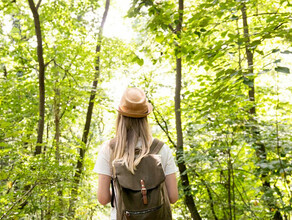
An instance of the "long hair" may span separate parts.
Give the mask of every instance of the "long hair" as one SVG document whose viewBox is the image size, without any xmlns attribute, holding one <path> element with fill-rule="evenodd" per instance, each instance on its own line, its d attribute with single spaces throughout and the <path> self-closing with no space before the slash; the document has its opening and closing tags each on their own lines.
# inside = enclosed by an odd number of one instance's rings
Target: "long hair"
<svg viewBox="0 0 292 220">
<path fill-rule="evenodd" d="M 115 146 L 113 151 L 112 160 L 113 162 L 118 159 L 122 159 L 122 161 L 126 166 L 130 172 L 134 174 L 136 167 L 140 162 L 143 157 L 149 153 L 150 147 L 152 141 L 152 137 L 150 129 L 148 122 L 147 117 L 139 118 L 134 118 L 128 117 L 118 114 L 116 125 L 116 139 Z M 142 145 L 140 150 L 137 152 L 136 148 L 139 138 Z"/>
</svg>

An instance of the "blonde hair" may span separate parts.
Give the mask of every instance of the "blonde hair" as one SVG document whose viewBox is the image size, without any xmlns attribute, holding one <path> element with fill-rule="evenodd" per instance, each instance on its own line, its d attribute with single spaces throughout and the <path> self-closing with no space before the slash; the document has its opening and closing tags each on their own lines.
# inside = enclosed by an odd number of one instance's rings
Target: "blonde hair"
<svg viewBox="0 0 292 220">
<path fill-rule="evenodd" d="M 130 172 L 134 174 L 135 169 L 140 162 L 143 157 L 149 153 L 150 147 L 152 141 L 152 137 L 150 129 L 148 122 L 147 117 L 139 118 L 134 118 L 128 117 L 118 114 L 116 125 L 116 138 L 115 146 L 112 153 L 112 160 L 113 162 L 118 159 L 121 159 L 126 166 Z M 135 150 L 139 139 L 142 145 L 139 151 Z"/>
</svg>

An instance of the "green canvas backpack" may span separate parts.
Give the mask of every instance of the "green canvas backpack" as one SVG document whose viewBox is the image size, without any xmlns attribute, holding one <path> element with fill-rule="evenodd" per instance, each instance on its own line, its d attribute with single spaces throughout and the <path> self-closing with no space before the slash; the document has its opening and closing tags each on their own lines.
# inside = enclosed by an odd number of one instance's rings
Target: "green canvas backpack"
<svg viewBox="0 0 292 220">
<path fill-rule="evenodd" d="M 121 161 L 117 159 L 114 163 L 113 186 L 113 200 L 114 198 L 117 214 L 117 220 L 171 220 L 172 218 L 170 204 L 165 183 L 165 176 L 161 162 L 161 156 L 158 154 L 164 143 L 155 138 L 151 146 L 149 154 L 144 157 L 137 167 L 133 175 Z"/>
</svg>

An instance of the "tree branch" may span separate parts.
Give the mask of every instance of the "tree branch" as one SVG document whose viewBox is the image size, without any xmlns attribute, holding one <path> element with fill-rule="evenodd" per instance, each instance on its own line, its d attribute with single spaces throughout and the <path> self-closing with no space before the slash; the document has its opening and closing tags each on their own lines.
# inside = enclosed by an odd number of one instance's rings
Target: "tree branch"
<svg viewBox="0 0 292 220">
<path fill-rule="evenodd" d="M 53 61 L 54 61 L 55 58 L 52 58 L 51 60 L 46 63 L 45 62 L 45 67 L 46 67 Z"/>
<path fill-rule="evenodd" d="M 10 186 L 6 192 L 7 195 L 11 190 L 16 181 L 16 178 L 11 184 L 11 188 Z"/>
<path fill-rule="evenodd" d="M 39 8 L 42 0 L 39 0 L 36 6 L 36 7 L 37 12 Z"/>
<path fill-rule="evenodd" d="M 64 71 L 65 75 L 63 78 L 64 79 L 67 74 L 70 75 L 70 76 L 79 88 L 80 87 L 81 87 L 78 83 L 78 82 L 73 76 L 70 72 L 69 70 L 71 65 L 73 64 L 71 63 L 70 62 L 69 68 L 67 69 L 66 69 L 59 64 L 54 60 L 54 64 Z"/>
<path fill-rule="evenodd" d="M 101 36 L 104 26 L 107 16 L 109 8 L 110 2 L 110 0 L 106 0 L 106 3 L 104 12 L 101 23 L 100 28 L 100 32 L 101 30 L 100 34 Z"/>
<path fill-rule="evenodd" d="M 171 24 L 168 25 L 169 29 L 173 32 L 171 33 L 176 33 L 176 31 L 172 26 Z"/>
<path fill-rule="evenodd" d="M 6 212 L 7 213 L 5 213 L 1 216 L 0 220 L 4 219 L 4 217 L 8 215 L 14 207 L 22 201 L 22 199 L 28 195 L 28 196 L 24 202 L 28 199 L 32 191 L 36 186 L 38 183 L 35 183 L 22 197 L 15 202 L 14 203 Z"/>
<path fill-rule="evenodd" d="M 249 205 L 248 207 L 248 205 L 245 201 L 241 193 L 236 185 L 237 184 L 234 185 L 236 189 L 239 194 L 242 201 L 246 207 L 253 215 L 256 219 L 259 219 L 257 215 L 256 217 L 256 215 L 250 207 Z"/>
<path fill-rule="evenodd" d="M 167 123 L 162 116 L 155 106 L 153 102 L 151 100 L 147 100 L 152 104 L 154 110 L 153 111 L 154 117 L 156 122 L 162 130 L 166 135 L 168 139 L 171 143 L 173 146 L 174 147 L 176 148 L 176 144 L 175 143 L 170 136 L 170 133 L 168 129 Z M 157 113 L 163 122 L 164 124 L 164 126 L 161 124 L 157 116 Z"/>
<path fill-rule="evenodd" d="M 66 112 L 67 110 L 67 107 L 74 98 L 73 96 L 66 104 L 66 106 L 62 113 L 60 115 L 60 121 Z"/>
<path fill-rule="evenodd" d="M 194 170 L 195 175 L 199 178 L 202 183 L 206 188 L 210 201 L 211 210 L 215 220 L 218 220 L 218 216 L 217 218 L 214 207 L 215 203 L 214 202 L 213 197 L 211 193 L 212 188 L 208 186 L 207 182 Z"/>
</svg>

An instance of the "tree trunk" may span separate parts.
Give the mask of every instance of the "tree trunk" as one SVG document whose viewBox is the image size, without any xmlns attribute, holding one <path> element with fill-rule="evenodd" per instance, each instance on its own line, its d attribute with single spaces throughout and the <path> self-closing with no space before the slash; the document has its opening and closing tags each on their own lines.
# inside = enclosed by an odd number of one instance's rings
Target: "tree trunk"
<svg viewBox="0 0 292 220">
<path fill-rule="evenodd" d="M 7 69 L 5 64 L 3 68 L 4 74 L 4 78 L 7 79 Z"/>
<path fill-rule="evenodd" d="M 185 198 L 185 202 L 191 214 L 193 220 L 202 220 L 198 212 L 193 198 L 191 192 L 191 188 L 189 182 L 187 170 L 184 159 L 183 140 L 182 126 L 181 117 L 181 110 L 180 106 L 181 102 L 180 94 L 181 90 L 182 66 L 182 62 L 181 57 L 176 56 L 176 77 L 175 100 L 175 114 L 176 124 L 177 142 L 176 157 L 177 161 L 183 188 Z M 183 0 L 179 0 L 179 19 L 176 30 L 180 40 L 181 37 L 181 32 L 182 28 L 184 3 Z M 177 54 L 180 54 L 181 48 L 179 44 L 177 46 Z"/>
<path fill-rule="evenodd" d="M 54 93 L 55 91 L 54 102 L 54 113 L 55 131 L 55 138 L 54 136 L 55 142 L 55 158 L 59 165 L 60 159 L 60 151 L 59 147 L 60 137 L 60 89 L 57 84 L 58 83 L 58 79 L 55 84 Z"/>
<path fill-rule="evenodd" d="M 227 183 L 228 197 L 228 201 L 229 215 L 229 219 L 232 220 L 232 203 L 231 196 L 232 198 L 231 193 L 231 174 L 232 166 L 231 159 L 230 148 L 228 145 L 228 151 L 227 149 L 228 157 L 228 178 Z"/>
<path fill-rule="evenodd" d="M 38 127 L 37 142 L 34 154 L 36 155 L 41 153 L 42 149 L 43 137 L 45 118 L 45 80 L 45 67 L 43 55 L 42 36 L 38 11 L 38 8 L 40 4 L 41 0 L 37 3 L 37 7 L 35 4 L 33 0 L 28 0 L 30 8 L 34 18 L 35 31 L 37 39 L 37 52 L 39 68 L 39 116 Z"/>
<path fill-rule="evenodd" d="M 54 93 L 55 91 L 54 102 L 54 113 L 55 131 L 55 138 L 54 136 L 55 142 L 54 141 L 55 148 L 55 159 L 57 164 L 60 165 L 60 134 L 61 136 L 60 129 L 60 89 L 58 84 L 58 80 L 56 80 L 55 84 Z M 59 189 L 57 193 L 58 197 L 58 205 L 59 207 L 63 207 L 64 205 L 63 196 L 63 192 L 62 188 L 60 189 Z M 63 210 L 61 209 L 62 210 L 58 212 L 58 217 L 61 219 L 64 214 Z M 58 78 L 58 73 L 57 76 Z"/>
<path fill-rule="evenodd" d="M 104 24 L 106 20 L 109 8 L 110 2 L 110 0 L 106 0 L 105 8 L 102 19 L 101 24 L 99 28 L 98 39 L 97 43 L 96 50 L 97 57 L 95 63 L 95 73 L 90 97 L 87 111 L 86 120 L 83 132 L 82 139 L 83 147 L 82 145 L 79 149 L 79 158 L 77 162 L 75 175 L 74 176 L 74 186 L 73 186 L 71 198 L 70 203 L 70 211 L 72 216 L 74 216 L 75 209 L 74 204 L 77 197 L 77 192 L 79 184 L 80 183 L 84 165 L 85 147 L 87 143 L 89 134 L 92 115 L 94 105 L 94 101 L 96 94 L 97 86 L 100 75 L 100 60 L 101 44 L 103 33 L 102 35 L 103 31 Z"/>
<path fill-rule="evenodd" d="M 255 99 L 254 72 L 254 67 L 253 69 L 254 61 L 253 52 L 250 46 L 250 39 L 248 23 L 247 19 L 246 6 L 243 2 L 241 8 L 243 27 L 245 42 L 245 46 L 248 68 L 248 75 L 250 75 L 254 78 L 250 79 L 249 80 L 248 87 L 249 85 L 249 99 L 253 104 L 253 105 L 249 110 L 249 111 L 251 118 L 251 123 L 253 124 L 251 128 L 252 130 L 252 135 L 255 143 L 254 143 L 256 154 L 259 160 L 264 162 L 267 160 L 266 149 L 265 144 L 261 143 L 260 138 L 260 133 L 257 125 L 257 121 L 255 117 L 256 115 Z M 261 178 L 263 185 L 263 191 L 266 191 L 271 189 L 270 183 L 268 177 L 267 179 L 268 174 L 267 173 L 263 173 L 261 174 Z M 277 210 L 275 213 L 274 218 L 275 220 L 279 220 L 282 219 L 281 213 Z M 268 204 L 271 211 L 273 205 L 275 204 Z"/>
<path fill-rule="evenodd" d="M 212 194 L 210 188 L 206 182 L 202 179 L 201 180 L 204 185 L 205 185 L 210 201 L 210 205 L 213 216 L 215 220 L 218 220 L 218 218 L 215 211 L 214 202 Z M 197 176 L 199 177 L 198 173 Z"/>
</svg>

